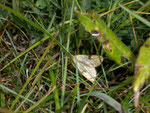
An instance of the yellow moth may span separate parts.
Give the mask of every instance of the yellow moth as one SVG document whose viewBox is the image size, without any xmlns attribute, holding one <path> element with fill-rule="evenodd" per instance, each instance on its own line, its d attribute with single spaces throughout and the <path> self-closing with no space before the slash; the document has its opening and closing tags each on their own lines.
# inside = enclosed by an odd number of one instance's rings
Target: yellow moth
<svg viewBox="0 0 150 113">
<path fill-rule="evenodd" d="M 99 56 L 97 55 L 76 55 L 72 57 L 75 64 L 77 65 L 78 69 L 83 76 L 89 80 L 89 81 L 94 82 L 96 78 L 96 73 L 97 75 L 96 70 L 95 68 L 100 65 L 103 60 L 103 59 L 101 56 L 99 60 Z M 100 61 L 101 58 L 101 62 Z"/>
</svg>

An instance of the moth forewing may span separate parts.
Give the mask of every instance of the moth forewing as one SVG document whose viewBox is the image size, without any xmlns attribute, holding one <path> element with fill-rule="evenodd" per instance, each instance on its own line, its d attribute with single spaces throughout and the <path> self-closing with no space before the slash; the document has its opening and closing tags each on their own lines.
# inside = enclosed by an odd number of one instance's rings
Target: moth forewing
<svg viewBox="0 0 150 113">
<path fill-rule="evenodd" d="M 95 67 L 89 67 L 84 65 L 84 64 L 77 62 L 77 66 L 82 75 L 88 79 L 89 81 L 94 82 L 96 77 L 96 72 Z"/>
<path fill-rule="evenodd" d="M 90 55 L 92 56 L 88 55 L 75 55 L 77 56 L 73 56 L 73 59 L 79 70 L 81 74 L 89 80 L 89 81 L 94 82 L 96 78 L 96 71 L 95 67 L 99 66 L 100 64 L 99 56 L 95 55 Z M 100 57 L 101 58 L 101 62 L 104 60 L 102 59 L 104 58 Z"/>
<path fill-rule="evenodd" d="M 77 61 L 89 67 L 96 67 L 100 65 L 101 63 L 102 60 L 103 62 L 103 58 L 98 56 L 99 55 L 77 55 L 73 57 L 76 57 Z M 99 58 L 100 58 L 100 59 L 99 60 Z"/>
</svg>

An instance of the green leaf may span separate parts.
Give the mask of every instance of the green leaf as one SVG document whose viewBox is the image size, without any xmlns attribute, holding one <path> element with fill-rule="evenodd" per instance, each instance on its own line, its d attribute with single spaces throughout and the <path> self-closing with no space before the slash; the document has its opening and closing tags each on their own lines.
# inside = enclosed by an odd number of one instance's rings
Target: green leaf
<svg viewBox="0 0 150 113">
<path fill-rule="evenodd" d="M 144 44 L 140 49 L 138 57 L 135 64 L 135 77 L 134 86 L 134 90 L 135 96 L 134 94 L 135 100 L 135 107 L 139 106 L 138 105 L 139 97 L 139 92 L 146 80 L 150 75 L 150 38 L 148 38 Z"/>
<path fill-rule="evenodd" d="M 103 93 L 100 93 L 99 91 L 95 91 L 91 93 L 90 96 L 94 96 L 100 98 L 101 99 L 111 106 L 115 109 L 120 113 L 126 113 L 123 107 L 115 100 L 109 96 Z"/>
<path fill-rule="evenodd" d="M 116 62 L 116 63 L 120 64 L 124 63 L 122 59 L 123 58 L 128 59 L 130 61 L 134 61 L 135 57 L 134 55 L 128 47 L 122 43 L 122 42 L 114 33 L 110 28 L 108 28 L 104 21 L 100 18 L 99 17 L 95 12 L 89 14 L 83 13 L 85 14 L 78 12 L 80 11 L 76 11 L 77 16 L 82 25 L 84 26 L 86 30 L 92 34 L 92 35 L 97 37 L 97 39 L 101 42 L 104 49 L 110 58 Z"/>
<path fill-rule="evenodd" d="M 90 16 L 91 18 L 91 14 L 86 15 L 88 14 L 82 14 L 77 11 L 76 12 L 77 15 L 79 20 L 88 32 L 92 32 L 90 31 L 95 30 L 95 25 L 91 19 Z"/>
</svg>

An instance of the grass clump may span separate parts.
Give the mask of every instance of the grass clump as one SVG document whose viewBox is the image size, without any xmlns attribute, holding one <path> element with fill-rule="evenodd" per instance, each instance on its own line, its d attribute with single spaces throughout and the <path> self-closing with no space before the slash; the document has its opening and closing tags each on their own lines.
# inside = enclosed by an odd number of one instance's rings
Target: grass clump
<svg viewBox="0 0 150 113">
<path fill-rule="evenodd" d="M 149 97 L 149 85 L 146 85 L 141 91 L 141 96 L 139 100 L 139 106 L 136 110 L 134 106 L 133 89 L 133 72 L 122 66 L 129 64 L 126 62 L 120 66 L 109 58 L 96 38 L 92 37 L 92 35 L 86 31 L 77 18 L 74 9 L 79 9 L 83 12 L 89 12 L 94 10 L 105 22 L 110 29 L 119 37 L 121 41 L 129 47 L 137 57 L 139 49 L 149 35 L 149 14 L 143 12 L 149 12 L 149 8 L 150 2 L 145 0 L 137 1 L 128 1 L 122 0 L 122 3 L 118 0 L 99 1 L 95 0 L 55 0 L 40 0 L 32 1 L 34 0 L 19 1 L 15 0 L 9 1 L 1 0 L 0 3 L 0 76 L 0 112 L 54 112 L 58 113 L 65 112 L 101 112 L 107 113 L 118 112 L 122 113 L 139 112 L 147 112 L 150 110 Z M 71 55 L 91 55 L 93 54 L 105 57 L 103 63 L 97 69 L 97 75 L 96 82 L 92 83 L 85 79 L 77 69 L 72 66 L 72 62 Z M 133 16 L 129 14 L 131 9 L 135 11 Z"/>
</svg>

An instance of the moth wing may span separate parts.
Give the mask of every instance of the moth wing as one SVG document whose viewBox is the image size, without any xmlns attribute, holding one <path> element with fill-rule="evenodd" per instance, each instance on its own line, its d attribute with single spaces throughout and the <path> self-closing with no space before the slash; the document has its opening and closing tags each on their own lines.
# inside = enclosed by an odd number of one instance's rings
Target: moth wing
<svg viewBox="0 0 150 113">
<path fill-rule="evenodd" d="M 88 66 L 89 67 L 96 67 L 100 65 L 101 63 L 99 59 L 99 56 L 95 55 L 90 55 L 92 56 L 86 55 L 77 55 L 75 56 L 77 60 L 77 61 L 83 63 L 83 64 Z M 102 56 L 101 58 L 100 56 L 101 60 L 102 62 L 103 60 Z"/>
<path fill-rule="evenodd" d="M 77 62 L 77 66 L 82 75 L 87 79 L 92 82 L 94 82 L 96 78 L 96 72 L 95 67 L 89 67 L 79 62 Z"/>
<path fill-rule="evenodd" d="M 77 56 L 73 56 L 73 59 L 75 63 L 76 63 L 78 68 L 82 75 L 88 79 L 89 81 L 94 82 L 96 77 L 96 73 L 97 75 L 95 67 L 99 66 L 100 64 L 99 56 L 95 55 L 90 55 L 92 56 L 86 55 L 75 55 Z M 101 61 L 103 61 L 103 59 L 101 56 Z"/>
</svg>

